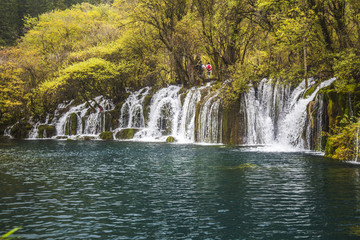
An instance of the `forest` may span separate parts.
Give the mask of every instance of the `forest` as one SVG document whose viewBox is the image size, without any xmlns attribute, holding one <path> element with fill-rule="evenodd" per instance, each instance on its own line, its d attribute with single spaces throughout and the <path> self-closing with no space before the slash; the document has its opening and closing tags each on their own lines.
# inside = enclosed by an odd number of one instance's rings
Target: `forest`
<svg viewBox="0 0 360 240">
<path fill-rule="evenodd" d="M 118 102 L 125 100 L 127 88 L 135 90 L 145 86 L 160 87 L 169 84 L 180 84 L 185 87 L 202 85 L 203 79 L 197 72 L 196 67 L 200 60 L 211 63 L 213 67 L 212 79 L 220 84 L 228 81 L 227 87 L 223 95 L 225 105 L 229 107 L 236 103 L 240 95 L 247 90 L 250 84 L 256 85 L 263 78 L 277 79 L 284 84 L 292 85 L 311 78 L 319 82 L 335 77 L 334 88 L 336 93 L 360 96 L 360 2 L 356 0 L 153 0 L 78 1 L 26 0 L 1 1 L 0 50 L 0 131 L 24 118 L 43 119 L 63 101 L 74 99 L 79 102 L 89 101 L 100 95 Z M 345 141 L 358 125 L 359 111 L 350 116 L 343 114 L 333 123 L 331 134 L 335 145 Z"/>
</svg>

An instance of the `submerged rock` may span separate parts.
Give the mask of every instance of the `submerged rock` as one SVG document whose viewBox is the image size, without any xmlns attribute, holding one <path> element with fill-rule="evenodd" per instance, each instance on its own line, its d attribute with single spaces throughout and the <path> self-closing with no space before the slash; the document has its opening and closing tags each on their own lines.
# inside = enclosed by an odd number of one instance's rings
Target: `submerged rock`
<svg viewBox="0 0 360 240">
<path fill-rule="evenodd" d="M 220 166 L 219 169 L 226 170 L 241 170 L 250 169 L 254 169 L 258 166 L 257 165 L 249 163 L 245 163 L 235 166 Z"/>
</svg>

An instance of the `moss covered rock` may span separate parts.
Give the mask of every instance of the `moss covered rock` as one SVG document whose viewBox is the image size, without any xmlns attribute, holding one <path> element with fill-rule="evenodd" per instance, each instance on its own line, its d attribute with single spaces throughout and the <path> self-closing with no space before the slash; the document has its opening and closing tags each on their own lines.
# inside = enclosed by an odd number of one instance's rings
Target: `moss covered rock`
<svg viewBox="0 0 360 240">
<path fill-rule="evenodd" d="M 150 108 L 151 98 L 152 100 L 152 95 L 148 95 L 146 96 L 145 96 L 144 100 L 143 111 L 144 121 L 147 122 L 149 118 Z"/>
<path fill-rule="evenodd" d="M 175 138 L 171 136 L 169 136 L 168 138 L 167 136 L 166 142 L 172 143 L 175 142 Z"/>
<path fill-rule="evenodd" d="M 71 113 L 67 120 L 65 128 L 65 134 L 68 135 L 76 135 L 77 133 L 77 114 L 75 113 Z"/>
<path fill-rule="evenodd" d="M 240 96 L 235 103 L 230 106 L 226 108 L 222 109 L 222 140 L 224 144 L 237 145 L 244 144 L 245 142 L 247 127 L 247 119 L 245 109 L 240 108 L 245 108 L 245 103 L 243 103 L 244 99 L 244 96 Z"/>
<path fill-rule="evenodd" d="M 110 131 L 104 131 L 106 132 L 102 132 L 100 135 L 100 138 L 103 140 L 112 140 L 113 138 L 113 133 Z"/>
<path fill-rule="evenodd" d="M 56 135 L 56 130 L 55 126 L 51 125 L 40 125 L 38 128 L 38 132 L 39 138 L 50 138 Z"/>
<path fill-rule="evenodd" d="M 136 133 L 140 131 L 140 129 L 129 128 L 127 129 L 123 129 L 116 133 L 115 137 L 117 138 L 115 139 L 132 139 Z"/>
<path fill-rule="evenodd" d="M 14 125 L 11 130 L 10 133 L 11 136 L 17 139 L 22 139 L 27 138 L 29 137 L 29 133 L 32 128 L 32 125 L 25 121 L 20 121 L 20 122 Z"/>
<path fill-rule="evenodd" d="M 96 138 L 94 136 L 78 135 L 80 136 L 76 136 L 75 140 L 76 138 L 76 140 L 85 141 L 95 140 Z M 69 140 L 68 138 L 67 140 Z"/>
</svg>

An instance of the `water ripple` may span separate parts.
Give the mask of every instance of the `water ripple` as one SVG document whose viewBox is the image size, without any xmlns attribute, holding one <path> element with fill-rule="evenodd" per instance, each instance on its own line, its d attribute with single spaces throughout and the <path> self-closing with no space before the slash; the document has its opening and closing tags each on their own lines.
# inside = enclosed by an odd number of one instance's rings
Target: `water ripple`
<svg viewBox="0 0 360 240">
<path fill-rule="evenodd" d="M 230 148 L 222 146 L 175 145 L 149 143 L 104 142 L 11 141 L 0 145 L 0 175 L 1 179 L 0 192 L 0 230 L 9 230 L 16 226 L 23 226 L 19 235 L 26 239 L 293 239 L 297 238 L 316 239 L 356 239 L 356 227 L 360 219 L 360 175 L 358 166 L 335 163 L 323 157 L 297 153 L 253 152 L 243 148 Z"/>
</svg>

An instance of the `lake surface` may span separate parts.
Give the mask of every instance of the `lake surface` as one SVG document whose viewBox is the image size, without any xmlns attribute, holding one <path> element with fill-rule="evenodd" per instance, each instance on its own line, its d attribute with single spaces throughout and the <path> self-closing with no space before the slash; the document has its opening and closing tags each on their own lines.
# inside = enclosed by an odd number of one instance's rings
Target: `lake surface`
<svg viewBox="0 0 360 240">
<path fill-rule="evenodd" d="M 171 144 L 104 141 L 0 141 L 0 235 L 18 226 L 23 226 L 15 235 L 26 239 L 360 239 L 360 166 L 339 162 L 307 153 L 258 152 L 247 148 L 220 146 L 179 145 Z"/>
</svg>

